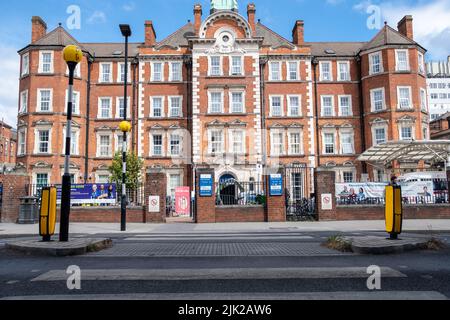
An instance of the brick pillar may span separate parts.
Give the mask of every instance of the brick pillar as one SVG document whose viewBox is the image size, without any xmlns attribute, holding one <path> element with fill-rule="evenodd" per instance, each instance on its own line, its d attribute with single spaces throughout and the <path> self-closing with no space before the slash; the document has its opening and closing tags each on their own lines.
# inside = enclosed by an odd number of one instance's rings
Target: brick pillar
<svg viewBox="0 0 450 320">
<path fill-rule="evenodd" d="M 336 206 L 335 187 L 335 180 L 336 182 L 335 172 L 331 171 L 323 171 L 317 170 L 315 173 L 315 188 L 317 197 L 316 200 L 316 207 L 319 219 L 319 221 L 333 220 L 337 220 Z M 322 198 L 323 194 L 327 198 L 331 197 L 330 202 L 331 200 L 332 209 L 331 210 L 323 208 Z"/>
<path fill-rule="evenodd" d="M 286 193 L 285 195 L 286 184 L 284 171 L 285 170 L 281 169 L 276 173 L 281 174 L 283 183 L 282 186 L 282 196 L 271 196 L 270 193 L 270 181 L 269 183 L 270 176 L 269 174 L 265 175 L 267 204 L 266 206 L 266 222 L 286 222 Z"/>
<path fill-rule="evenodd" d="M 28 187 L 30 180 L 27 175 L 23 175 L 17 174 L 12 175 L 6 174 L 8 175 L 0 175 L 0 181 L 3 185 L 2 206 L 0 212 L 0 222 L 5 223 L 16 223 L 19 216 L 20 198 L 28 196 Z"/>
<path fill-rule="evenodd" d="M 213 169 L 198 169 L 196 172 L 195 182 L 196 184 L 196 208 L 195 223 L 216 223 L 216 205 L 215 174 Z M 212 196 L 200 196 L 200 179 L 202 175 L 211 175 L 213 183 L 212 190 Z"/>
<path fill-rule="evenodd" d="M 448 192 L 448 201 L 450 204 L 450 166 L 447 169 L 447 176 L 448 190 L 447 188 Z M 448 164 L 450 165 L 450 163 Z"/>
<path fill-rule="evenodd" d="M 158 171 L 149 171 L 146 176 L 145 194 L 144 221 L 146 223 L 166 223 L 166 207 L 167 185 L 167 179 L 165 173 Z M 160 208 L 159 212 L 149 212 L 150 205 L 149 204 L 149 196 L 159 196 L 160 204 Z"/>
</svg>

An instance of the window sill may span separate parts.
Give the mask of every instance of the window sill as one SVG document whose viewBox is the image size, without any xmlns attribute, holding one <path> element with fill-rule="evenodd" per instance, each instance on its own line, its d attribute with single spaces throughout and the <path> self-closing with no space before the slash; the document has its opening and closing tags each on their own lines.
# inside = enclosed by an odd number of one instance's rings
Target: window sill
<svg viewBox="0 0 450 320">
<path fill-rule="evenodd" d="M 54 154 L 48 153 L 33 153 L 32 156 L 35 157 L 51 157 L 55 156 Z"/>
<path fill-rule="evenodd" d="M 396 111 L 399 112 L 413 112 L 416 110 L 413 108 L 401 108 L 397 107 Z"/>
<path fill-rule="evenodd" d="M 113 160 L 113 157 L 111 156 L 98 156 L 93 159 L 95 160 Z"/>
</svg>

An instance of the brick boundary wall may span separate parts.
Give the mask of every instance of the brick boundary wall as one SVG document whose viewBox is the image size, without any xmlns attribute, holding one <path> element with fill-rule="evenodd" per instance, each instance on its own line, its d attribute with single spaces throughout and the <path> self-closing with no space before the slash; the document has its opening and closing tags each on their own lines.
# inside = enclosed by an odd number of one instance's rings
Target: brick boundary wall
<svg viewBox="0 0 450 320">
<path fill-rule="evenodd" d="M 196 172 L 195 183 L 196 181 L 196 206 L 195 223 L 216 223 L 216 197 L 215 182 L 214 184 L 215 178 L 215 174 L 214 170 L 210 169 L 197 169 Z M 208 174 L 212 175 L 213 183 L 212 197 L 201 197 L 199 193 L 200 185 L 200 176 L 203 174 Z"/>
<path fill-rule="evenodd" d="M 155 171 L 149 170 L 146 176 L 145 189 L 145 197 L 144 218 L 143 223 L 166 223 L 166 212 L 167 182 L 167 178 L 164 172 L 159 171 Z M 149 196 L 160 196 L 160 213 L 151 213 L 148 211 L 149 205 Z"/>
<path fill-rule="evenodd" d="M 281 174 L 283 183 L 282 188 L 282 196 L 270 196 L 270 189 L 269 180 L 270 176 L 268 173 L 265 177 L 266 195 L 267 202 L 266 211 L 266 222 L 286 222 L 287 219 L 286 214 L 286 199 L 285 190 L 286 183 L 285 179 L 284 170 L 281 169 L 276 173 Z"/>
<path fill-rule="evenodd" d="M 115 223 L 120 224 L 121 220 L 121 207 L 103 207 L 71 207 L 70 222 L 73 223 Z M 143 207 L 127 207 L 127 223 L 144 223 L 145 216 Z M 60 208 L 58 208 L 57 215 L 58 222 L 60 218 Z"/>
<path fill-rule="evenodd" d="M 320 171 L 316 171 L 316 188 L 318 197 L 317 206 L 320 221 L 327 221 L 370 220 L 384 220 L 385 218 L 384 206 L 374 205 L 376 206 L 367 206 L 361 205 L 349 206 L 347 205 L 337 206 L 335 195 L 335 172 Z M 450 204 L 432 204 L 430 205 L 404 205 L 404 219 L 450 219 Z M 321 198 L 321 194 L 332 194 L 333 208 L 332 210 L 328 211 L 322 209 Z"/>
<path fill-rule="evenodd" d="M 215 219 L 216 223 L 239 222 L 265 222 L 266 216 L 265 207 L 263 206 L 217 206 L 215 209 Z"/>
<path fill-rule="evenodd" d="M 0 222 L 5 223 L 17 223 L 19 215 L 20 202 L 20 198 L 25 197 L 28 195 L 27 185 L 30 183 L 30 179 L 28 175 L 24 174 L 5 174 L 7 175 L 0 174 L 0 182 L 3 183 L 3 190 L 2 205 L 0 209 Z"/>
</svg>

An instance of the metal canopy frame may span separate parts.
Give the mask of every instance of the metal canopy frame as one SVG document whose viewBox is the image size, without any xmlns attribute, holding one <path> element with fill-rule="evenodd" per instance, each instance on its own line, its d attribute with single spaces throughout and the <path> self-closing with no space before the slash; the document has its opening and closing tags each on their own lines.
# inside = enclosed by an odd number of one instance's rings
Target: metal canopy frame
<svg viewBox="0 0 450 320">
<path fill-rule="evenodd" d="M 385 166 L 393 161 L 408 162 L 417 162 L 421 161 L 434 162 L 443 162 L 450 165 L 446 162 L 450 160 L 450 140 L 418 141 L 393 141 L 380 144 L 372 147 L 359 156 L 357 160 L 372 163 L 383 163 Z"/>
</svg>

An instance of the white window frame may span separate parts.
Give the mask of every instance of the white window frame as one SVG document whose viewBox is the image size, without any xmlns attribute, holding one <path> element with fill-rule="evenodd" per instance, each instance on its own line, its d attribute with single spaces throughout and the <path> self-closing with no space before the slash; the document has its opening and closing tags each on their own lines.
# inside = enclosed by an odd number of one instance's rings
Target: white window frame
<svg viewBox="0 0 450 320">
<path fill-rule="evenodd" d="M 428 111 L 427 100 L 427 93 L 426 89 L 422 88 L 420 88 L 420 100 L 421 110 L 426 112 Z"/>
<path fill-rule="evenodd" d="M 229 153 L 231 154 L 238 155 L 242 155 L 246 154 L 246 134 L 245 130 L 239 129 L 231 129 L 228 131 L 229 135 Z M 241 150 L 237 152 L 235 152 L 234 148 L 235 138 L 234 140 L 235 134 L 235 133 L 239 133 L 242 135 L 242 139 L 240 148 Z"/>
<path fill-rule="evenodd" d="M 425 61 L 424 54 L 423 54 L 420 52 L 418 52 L 418 72 L 421 74 L 425 74 L 426 72 Z"/>
<path fill-rule="evenodd" d="M 370 89 L 371 107 L 371 111 L 374 112 L 379 112 L 385 110 L 386 110 L 386 105 L 385 92 L 385 88 L 384 87 L 380 88 Z M 378 110 L 376 110 L 375 103 L 375 92 L 377 91 L 381 91 L 382 93 L 382 98 L 383 96 L 382 102 L 383 104 L 382 109 Z"/>
<path fill-rule="evenodd" d="M 37 112 L 44 113 L 52 113 L 53 111 L 53 88 L 38 88 L 37 91 L 37 109 L 36 107 Z M 49 110 L 44 111 L 41 109 L 42 105 L 42 97 L 41 95 L 42 91 L 49 91 L 50 93 Z"/>
<path fill-rule="evenodd" d="M 116 97 L 116 119 L 123 119 L 120 114 L 120 100 L 123 100 L 123 97 Z M 131 101 L 130 97 L 127 97 L 127 117 L 128 119 L 131 118 L 131 110 L 130 101 Z"/>
<path fill-rule="evenodd" d="M 75 134 L 75 140 L 73 139 L 74 137 L 71 136 L 71 154 L 76 156 L 80 155 L 79 150 L 79 144 L 80 130 L 77 128 L 72 128 L 72 133 L 74 133 Z M 63 143 L 62 154 L 66 153 L 65 152 L 66 142 L 66 125 L 64 125 L 63 128 Z"/>
<path fill-rule="evenodd" d="M 113 81 L 113 63 L 111 62 L 100 62 L 99 65 L 99 83 L 112 83 Z M 109 65 L 110 69 L 109 78 L 106 82 L 104 79 L 104 70 L 103 70 L 105 65 Z"/>
<path fill-rule="evenodd" d="M 39 155 L 48 155 L 52 154 L 52 128 L 50 127 L 39 127 L 35 129 L 35 137 L 34 154 Z M 40 152 L 40 145 L 39 132 L 41 132 L 42 131 L 48 131 L 49 135 L 48 147 L 48 151 L 44 153 Z"/>
<path fill-rule="evenodd" d="M 333 81 L 333 65 L 332 61 L 320 61 L 319 64 L 320 76 L 319 80 L 325 82 L 329 82 Z M 323 66 L 325 64 L 329 64 L 329 79 L 325 79 L 324 77 Z"/>
<path fill-rule="evenodd" d="M 399 125 L 399 140 L 402 141 L 406 141 L 415 140 L 415 127 L 413 123 L 409 123 L 407 124 L 403 124 Z M 404 128 L 410 128 L 411 130 L 411 138 L 409 139 L 404 139 L 402 133 Z"/>
<path fill-rule="evenodd" d="M 113 154 L 120 153 L 124 152 L 123 151 L 123 133 L 119 132 L 121 133 L 115 133 L 114 136 L 114 147 Z M 131 145 L 131 135 L 128 134 L 127 137 L 127 150 L 130 151 L 131 151 L 132 146 Z"/>
<path fill-rule="evenodd" d="M 338 153 L 337 154 L 338 149 L 336 144 L 337 140 L 337 134 L 335 130 L 331 131 L 332 130 L 323 130 L 322 133 L 322 142 L 323 140 L 322 147 L 322 154 L 325 155 L 337 155 Z M 333 153 L 327 153 L 326 150 L 327 152 L 326 146 L 327 146 L 325 137 L 328 133 L 329 134 L 333 135 Z"/>
<path fill-rule="evenodd" d="M 285 113 L 284 110 L 284 96 L 282 95 L 271 95 L 269 96 L 270 106 L 270 117 L 283 117 Z M 275 115 L 273 111 L 273 102 L 274 98 L 280 98 L 280 104 L 281 114 L 279 115 Z"/>
<path fill-rule="evenodd" d="M 339 133 L 340 139 L 340 154 L 345 155 L 354 155 L 355 153 L 355 140 L 354 131 L 352 130 L 345 130 L 341 129 Z M 343 139 L 344 135 L 350 135 L 351 141 L 351 145 L 352 151 L 353 152 L 349 153 L 344 152 L 344 144 Z"/>
<path fill-rule="evenodd" d="M 125 63 L 123 62 L 118 62 L 117 65 L 117 83 L 124 83 L 124 80 L 122 80 L 122 74 L 121 70 L 122 66 L 125 66 Z M 131 63 L 128 63 L 128 64 L 127 83 L 130 84 L 131 80 Z M 125 70 L 124 71 L 125 73 Z M 124 77 L 124 74 L 123 75 Z"/>
<path fill-rule="evenodd" d="M 26 53 L 22 55 L 21 71 L 21 75 L 22 77 L 26 76 L 30 74 L 30 54 L 28 53 Z"/>
<path fill-rule="evenodd" d="M 166 150 L 165 146 L 166 138 L 165 133 L 162 131 L 152 131 L 154 132 L 150 132 L 150 144 L 149 142 L 150 148 L 150 157 L 153 157 L 162 158 L 166 157 Z M 161 154 L 157 154 L 153 151 L 155 151 L 154 137 L 157 136 L 161 136 Z"/>
<path fill-rule="evenodd" d="M 18 156 L 22 156 L 26 155 L 27 151 L 27 128 L 22 128 L 18 130 L 18 143 L 17 154 Z M 23 134 L 23 138 L 22 140 L 21 134 Z M 23 146 L 23 151 L 22 149 Z"/>
<path fill-rule="evenodd" d="M 181 157 L 183 154 L 183 144 L 184 144 L 183 140 L 183 136 L 180 131 L 175 131 L 173 132 L 168 132 L 168 154 L 173 157 Z M 173 153 L 172 150 L 172 137 L 175 137 L 173 136 L 177 136 L 179 137 L 178 152 L 179 153 Z"/>
<path fill-rule="evenodd" d="M 410 110 L 414 108 L 413 104 L 412 93 L 412 87 L 410 86 L 397 86 L 397 108 L 400 110 Z M 401 104 L 401 98 L 400 91 L 403 89 L 408 89 L 409 91 L 409 106 L 407 107 L 402 107 Z"/>
<path fill-rule="evenodd" d="M 350 65 L 350 61 L 337 61 L 337 73 L 338 81 L 351 81 L 351 74 Z M 347 78 L 342 78 L 340 67 L 342 65 L 346 65 L 347 67 Z"/>
<path fill-rule="evenodd" d="M 304 154 L 303 143 L 303 133 L 301 129 L 289 129 L 287 135 L 288 133 L 288 155 L 302 155 Z M 298 141 L 299 148 L 299 152 L 297 153 L 293 151 L 293 146 L 292 135 L 294 134 L 298 134 L 299 136 L 299 143 Z"/>
<path fill-rule="evenodd" d="M 113 114 L 112 107 L 113 109 L 112 102 L 112 97 L 99 97 L 98 100 L 98 113 L 97 118 L 100 119 L 111 119 L 113 118 Z M 102 100 L 109 100 L 109 113 L 108 117 L 103 117 L 102 114 Z"/>
<path fill-rule="evenodd" d="M 300 72 L 299 68 L 300 64 L 299 61 L 286 61 L 287 79 L 289 81 L 299 81 L 300 79 Z M 296 71 L 295 78 L 292 78 L 291 75 L 290 64 L 294 64 L 296 65 L 295 69 Z"/>
<path fill-rule="evenodd" d="M 164 118 L 165 116 L 165 97 L 163 96 L 151 96 L 150 99 L 150 118 Z M 161 99 L 161 116 L 155 116 L 154 109 L 155 111 L 154 104 L 154 100 L 156 99 Z"/>
<path fill-rule="evenodd" d="M 385 124 L 381 125 L 374 125 L 372 128 L 372 145 L 375 146 L 379 144 L 384 143 L 388 141 L 388 126 Z M 382 129 L 383 129 L 385 138 L 383 142 L 378 142 L 376 131 Z"/>
<path fill-rule="evenodd" d="M 229 113 L 232 114 L 244 114 L 246 113 L 245 98 L 246 100 L 245 90 L 230 90 L 229 93 Z M 233 94 L 241 94 L 242 98 L 242 102 L 241 111 L 237 112 L 236 113 L 233 109 Z"/>
<path fill-rule="evenodd" d="M 81 78 L 81 63 L 78 63 L 74 71 L 74 77 L 79 78 Z M 67 65 L 66 70 L 66 76 L 69 76 L 69 69 Z"/>
<path fill-rule="evenodd" d="M 209 129 L 208 132 L 208 153 L 211 155 L 219 155 L 224 153 L 225 149 L 225 132 L 223 129 L 219 129 L 213 128 L 215 129 Z M 212 137 L 214 132 L 220 132 L 221 136 L 221 140 L 220 150 L 213 152 L 213 146 Z"/>
<path fill-rule="evenodd" d="M 174 61 L 169 63 L 169 81 L 172 82 L 182 82 L 183 80 L 183 63 L 180 61 Z M 178 79 L 174 78 L 173 67 L 174 64 L 178 64 L 180 67 L 180 69 L 178 75 Z"/>
<path fill-rule="evenodd" d="M 269 81 L 283 81 L 282 66 L 282 65 L 281 61 L 270 61 L 269 64 Z M 271 67 L 275 64 L 277 64 L 279 67 L 279 78 L 277 79 L 273 77 L 273 67 Z"/>
<path fill-rule="evenodd" d="M 335 112 L 335 97 L 332 95 L 321 95 L 321 117 L 335 117 L 336 113 Z M 332 115 L 325 115 L 324 100 L 324 98 L 331 98 Z"/>
<path fill-rule="evenodd" d="M 302 117 L 302 95 L 287 95 L 287 99 L 288 115 L 290 117 Z M 299 103 L 298 106 L 298 114 L 296 115 L 295 116 L 292 112 L 291 98 L 297 98 Z"/>
<path fill-rule="evenodd" d="M 208 76 L 215 77 L 219 76 L 223 76 L 223 56 L 215 55 L 211 56 L 208 56 Z M 219 73 L 213 73 L 212 62 L 213 59 L 211 58 L 219 58 Z"/>
<path fill-rule="evenodd" d="M 211 114 L 220 114 L 224 112 L 224 91 L 222 90 L 212 90 L 208 91 L 208 113 Z M 218 112 L 212 112 L 212 96 L 213 92 L 214 94 L 218 94 L 217 93 L 221 95 L 221 110 Z"/>
<path fill-rule="evenodd" d="M 96 138 L 97 138 L 96 142 L 97 146 L 97 157 L 100 158 L 112 158 L 112 154 L 113 150 L 112 151 L 113 145 L 113 135 L 111 132 L 105 133 L 107 132 L 98 132 Z M 108 136 L 109 138 L 109 147 L 108 145 L 109 153 L 106 155 L 102 155 L 101 152 L 102 145 L 101 144 L 101 137 L 103 136 Z"/>
<path fill-rule="evenodd" d="M 338 115 L 341 117 L 352 117 L 353 115 L 353 106 L 352 95 L 338 95 Z M 342 103 L 341 98 L 348 98 L 349 102 L 349 113 L 348 115 L 344 115 L 342 111 Z"/>
<path fill-rule="evenodd" d="M 395 70 L 398 72 L 406 72 L 410 71 L 409 52 L 409 50 L 407 49 L 396 49 L 395 52 L 395 63 L 396 65 Z M 406 68 L 404 69 L 400 69 L 399 58 L 399 53 L 405 53 L 406 61 L 405 60 L 406 66 Z"/>
<path fill-rule="evenodd" d="M 239 56 L 233 55 L 229 57 L 229 72 L 230 76 L 241 76 L 245 73 L 243 71 L 244 69 L 243 56 Z M 233 59 L 236 59 L 234 58 L 239 58 L 240 62 L 240 67 L 239 65 L 240 71 L 239 73 L 233 73 L 233 67 L 234 67 L 233 63 Z"/>
<path fill-rule="evenodd" d="M 382 52 L 380 51 L 379 51 L 369 54 L 369 75 L 379 74 L 383 72 L 384 72 L 383 59 Z M 374 67 L 373 58 L 376 56 L 380 57 L 379 58 L 379 70 L 378 72 L 374 71 Z"/>
<path fill-rule="evenodd" d="M 74 111 L 73 112 L 74 115 L 79 115 L 80 113 L 80 92 L 78 91 L 73 91 L 73 94 L 77 97 L 73 103 L 73 107 Z M 65 106 L 69 105 L 68 104 L 68 90 L 66 90 L 65 97 Z M 65 107 L 64 109 L 65 111 L 63 112 L 67 112 Z"/>
<path fill-rule="evenodd" d="M 282 129 L 271 129 L 270 132 L 270 152 L 271 156 L 283 156 L 286 154 L 285 139 L 285 131 Z M 280 153 L 277 153 L 275 149 L 274 138 L 275 135 L 281 135 L 281 139 L 280 146 L 281 144 L 281 149 Z"/>
<path fill-rule="evenodd" d="M 152 62 L 151 63 L 151 82 L 163 82 L 165 81 L 164 72 L 165 66 L 165 62 L 161 61 L 154 61 Z M 155 76 L 155 64 L 161 64 L 161 70 L 160 74 L 161 78 L 160 79 L 156 79 Z"/>
<path fill-rule="evenodd" d="M 54 51 L 44 50 L 43 51 L 39 51 L 39 66 L 38 73 L 43 74 L 53 74 L 54 72 Z M 45 54 L 50 54 L 51 56 L 50 69 L 48 72 L 44 72 L 44 66 L 43 55 Z"/>
<path fill-rule="evenodd" d="M 19 110 L 19 114 L 24 114 L 28 112 L 28 90 L 25 90 L 20 93 Z"/>
<path fill-rule="evenodd" d="M 168 107 L 168 117 L 173 118 L 182 118 L 183 116 L 183 96 L 169 96 L 168 99 L 169 106 Z M 172 99 L 174 98 L 179 99 L 179 105 L 180 103 L 179 110 L 179 114 L 176 116 L 172 116 L 172 108 L 173 110 L 172 103 Z"/>
</svg>

